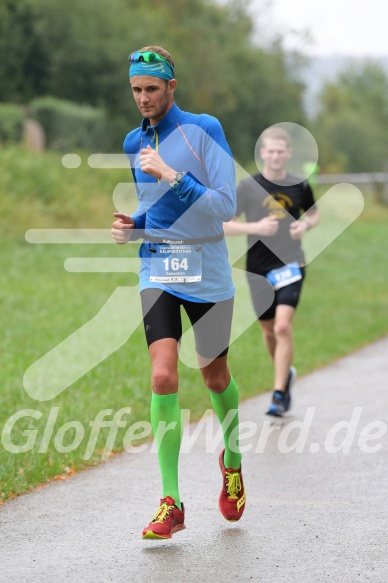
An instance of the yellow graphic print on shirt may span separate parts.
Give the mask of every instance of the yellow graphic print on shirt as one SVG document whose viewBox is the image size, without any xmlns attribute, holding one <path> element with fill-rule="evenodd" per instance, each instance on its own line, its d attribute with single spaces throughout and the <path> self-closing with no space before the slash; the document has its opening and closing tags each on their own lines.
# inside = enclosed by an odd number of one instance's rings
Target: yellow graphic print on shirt
<svg viewBox="0 0 388 583">
<path fill-rule="evenodd" d="M 278 219 L 281 220 L 286 218 L 287 214 L 293 206 L 293 203 L 290 197 L 283 193 L 276 193 L 266 197 L 263 202 L 263 206 L 267 211 L 269 216 L 274 216 Z"/>
</svg>

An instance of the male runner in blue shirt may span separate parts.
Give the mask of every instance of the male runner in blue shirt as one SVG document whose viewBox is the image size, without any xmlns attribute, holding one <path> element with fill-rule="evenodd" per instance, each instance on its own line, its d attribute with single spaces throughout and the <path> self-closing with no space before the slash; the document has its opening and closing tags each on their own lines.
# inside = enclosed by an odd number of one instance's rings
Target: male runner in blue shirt
<svg viewBox="0 0 388 583">
<path fill-rule="evenodd" d="M 117 212 L 111 235 L 119 244 L 143 237 L 140 249 L 140 288 L 144 325 L 152 367 L 151 422 L 157 446 L 163 489 L 160 505 L 153 519 L 143 530 L 143 539 L 166 539 L 184 528 L 184 507 L 180 499 L 178 479 L 178 462 L 182 431 L 180 409 L 177 398 L 178 386 L 178 350 L 182 333 L 181 306 L 186 310 L 194 330 L 197 358 L 204 382 L 210 391 L 211 403 L 222 426 L 227 416 L 230 421 L 223 426 L 225 448 L 220 455 L 219 461 L 223 478 L 223 485 L 219 500 L 220 511 L 228 521 L 239 520 L 245 508 L 245 496 L 241 470 L 241 455 L 236 436 L 238 429 L 238 388 L 228 369 L 227 358 L 233 308 L 234 289 L 222 224 L 234 216 L 236 208 L 235 180 L 233 159 L 218 119 L 205 114 L 197 115 L 179 110 L 173 97 L 177 86 L 171 55 L 161 47 L 149 46 L 130 54 L 130 82 L 134 98 L 143 118 L 141 126 L 127 134 L 123 147 L 130 161 L 139 201 L 138 209 L 131 217 Z M 157 430 L 162 422 L 172 426 L 161 439 Z"/>
</svg>

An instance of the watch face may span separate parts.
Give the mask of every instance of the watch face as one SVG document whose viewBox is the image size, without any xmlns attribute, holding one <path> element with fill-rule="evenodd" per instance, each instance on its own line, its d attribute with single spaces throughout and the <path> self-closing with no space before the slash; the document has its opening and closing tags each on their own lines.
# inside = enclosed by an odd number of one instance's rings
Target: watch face
<svg viewBox="0 0 388 583">
<path fill-rule="evenodd" d="M 172 188 L 176 186 L 182 181 L 184 174 L 183 172 L 177 172 L 175 176 L 174 181 L 171 183 L 169 183 Z"/>
</svg>

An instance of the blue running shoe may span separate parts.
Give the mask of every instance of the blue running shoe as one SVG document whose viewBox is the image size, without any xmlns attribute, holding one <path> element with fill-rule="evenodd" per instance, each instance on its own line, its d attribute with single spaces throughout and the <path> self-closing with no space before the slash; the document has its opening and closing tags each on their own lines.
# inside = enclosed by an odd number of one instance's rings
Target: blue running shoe
<svg viewBox="0 0 388 583">
<path fill-rule="evenodd" d="M 282 417 L 284 413 L 290 409 L 291 403 L 291 388 L 295 381 L 296 377 L 296 371 L 295 367 L 290 367 L 289 374 L 284 393 L 283 391 L 275 390 L 272 397 L 272 402 L 270 406 L 266 412 L 266 414 L 278 417 Z"/>
<path fill-rule="evenodd" d="M 285 406 L 286 397 L 285 393 L 281 391 L 275 390 L 273 393 L 272 400 L 271 404 L 266 412 L 267 415 L 278 417 L 282 417 L 284 412 L 286 411 Z"/>
</svg>

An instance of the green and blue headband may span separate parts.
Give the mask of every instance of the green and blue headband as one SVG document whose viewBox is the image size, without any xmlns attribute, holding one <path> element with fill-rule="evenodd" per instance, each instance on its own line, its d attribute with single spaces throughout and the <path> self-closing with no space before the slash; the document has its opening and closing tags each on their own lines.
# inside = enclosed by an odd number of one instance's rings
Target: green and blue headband
<svg viewBox="0 0 388 583">
<path fill-rule="evenodd" d="M 159 77 L 166 80 L 170 80 L 174 78 L 174 65 L 165 58 L 157 53 L 150 51 L 137 51 L 130 54 L 128 58 L 130 64 L 129 75 L 130 78 L 134 76 L 143 75 Z"/>
</svg>

